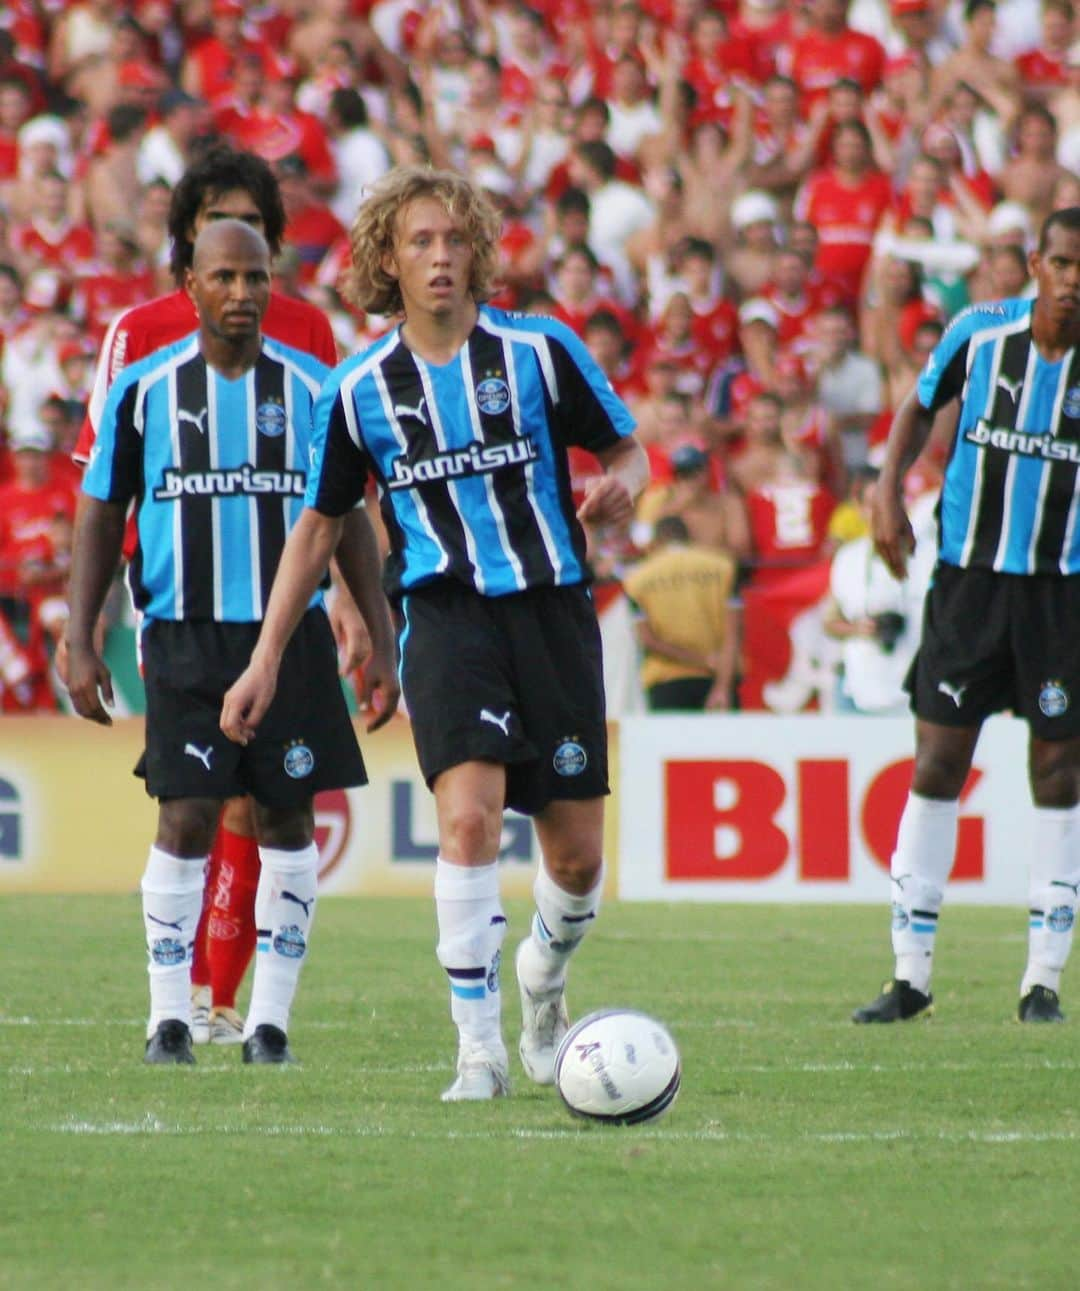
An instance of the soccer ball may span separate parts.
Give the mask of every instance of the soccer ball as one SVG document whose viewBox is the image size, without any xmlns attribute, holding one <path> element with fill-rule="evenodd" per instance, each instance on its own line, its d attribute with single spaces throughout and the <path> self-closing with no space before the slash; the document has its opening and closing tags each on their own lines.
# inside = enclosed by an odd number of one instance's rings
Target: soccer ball
<svg viewBox="0 0 1080 1291">
<path fill-rule="evenodd" d="M 562 1099 L 571 1112 L 585 1118 L 616 1124 L 640 1123 L 660 1116 L 675 1101 L 681 1082 L 680 1054 L 669 1032 L 662 1024 L 641 1012 L 625 1009 L 607 1009 L 589 1014 L 571 1027 L 563 1039 L 555 1058 L 555 1084 Z"/>
</svg>

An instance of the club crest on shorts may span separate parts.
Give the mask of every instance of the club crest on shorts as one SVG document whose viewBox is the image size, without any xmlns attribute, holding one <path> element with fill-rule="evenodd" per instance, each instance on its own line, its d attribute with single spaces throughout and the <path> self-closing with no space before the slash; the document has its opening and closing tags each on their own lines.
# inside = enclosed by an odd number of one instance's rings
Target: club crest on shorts
<svg viewBox="0 0 1080 1291">
<path fill-rule="evenodd" d="M 510 406 L 510 391 L 506 382 L 498 377 L 489 377 L 480 381 L 475 388 L 475 395 L 480 412 L 487 415 L 499 415 L 505 412 Z"/>
<path fill-rule="evenodd" d="M 1049 718 L 1061 717 L 1069 708 L 1069 695 L 1060 681 L 1051 680 L 1044 682 L 1038 697 L 1038 706 L 1043 715 Z"/>
<path fill-rule="evenodd" d="M 299 959 L 304 956 L 306 949 L 306 941 L 300 928 L 296 925 L 288 925 L 278 929 L 273 938 L 273 949 L 279 954 L 287 958 Z"/>
<path fill-rule="evenodd" d="M 289 745 L 285 753 L 283 764 L 286 774 L 292 779 L 301 779 L 311 774 L 315 764 L 315 758 L 313 752 L 302 742 L 297 741 Z"/>
<path fill-rule="evenodd" d="M 1062 407 L 1063 415 L 1071 419 L 1076 419 L 1080 418 L 1080 385 L 1076 385 L 1067 389 L 1063 402 Z"/>
<path fill-rule="evenodd" d="M 588 758 L 585 750 L 575 737 L 567 737 L 556 747 L 553 758 L 553 767 L 557 774 L 568 777 L 579 775 L 586 769 Z"/>
<path fill-rule="evenodd" d="M 286 415 L 284 406 L 279 402 L 272 400 L 268 400 L 257 406 L 255 417 L 256 431 L 269 438 L 276 438 L 282 436 L 286 429 Z"/>
<path fill-rule="evenodd" d="M 1064 933 L 1072 929 L 1075 919 L 1075 913 L 1071 906 L 1062 905 L 1053 908 L 1047 913 L 1045 921 L 1048 928 L 1053 932 Z"/>
</svg>

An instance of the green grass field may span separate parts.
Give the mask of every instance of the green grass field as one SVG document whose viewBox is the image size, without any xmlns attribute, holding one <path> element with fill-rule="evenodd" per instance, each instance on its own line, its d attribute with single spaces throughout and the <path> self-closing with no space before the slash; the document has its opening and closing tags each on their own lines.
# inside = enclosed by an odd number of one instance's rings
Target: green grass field
<svg viewBox="0 0 1080 1291">
<path fill-rule="evenodd" d="M 934 1019 L 891 1028 L 855 1028 L 847 1018 L 888 972 L 886 912 L 866 908 L 609 905 L 574 968 L 569 999 L 573 1015 L 616 1002 L 635 1005 L 667 1021 L 682 1050 L 685 1082 L 673 1111 L 650 1127 L 600 1128 L 571 1120 L 552 1091 L 530 1086 L 516 1066 L 517 987 L 506 974 L 507 1037 L 515 1057 L 514 1097 L 493 1104 L 442 1106 L 437 1096 L 452 1077 L 453 1040 L 443 980 L 433 957 L 434 915 L 427 902 L 324 900 L 290 1034 L 301 1068 L 243 1068 L 238 1049 L 200 1049 L 194 1070 L 141 1066 L 145 983 L 137 898 L 16 896 L 0 899 L 0 1287 L 576 1288 L 1074 1288 L 1078 1187 L 1080 1017 L 1063 1027 L 1020 1027 L 1013 1020 L 1026 931 L 1023 911 L 947 908 L 940 937 Z M 513 905 L 509 948 L 527 924 L 524 906 Z"/>
</svg>

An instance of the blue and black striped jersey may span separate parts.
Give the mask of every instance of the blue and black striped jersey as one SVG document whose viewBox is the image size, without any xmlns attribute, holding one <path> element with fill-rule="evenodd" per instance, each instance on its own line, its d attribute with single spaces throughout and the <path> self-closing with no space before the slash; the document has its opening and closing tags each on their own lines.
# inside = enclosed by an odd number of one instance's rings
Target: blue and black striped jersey
<svg viewBox="0 0 1080 1291">
<path fill-rule="evenodd" d="M 439 578 L 457 579 L 484 595 L 499 596 L 538 586 L 578 584 L 588 579 L 584 536 L 575 516 L 566 449 L 571 444 L 602 452 L 633 431 L 634 421 L 588 352 L 571 330 L 551 318 L 518 315 L 481 305 L 477 324 L 455 358 L 444 366 L 427 362 L 407 348 L 398 329 L 334 370 L 323 388 L 316 407 L 313 461 L 306 503 L 327 515 L 342 515 L 360 499 L 369 473 L 376 481 L 391 545 L 386 582 L 392 596 Z"/>
<path fill-rule="evenodd" d="M 135 504 L 138 544 L 128 573 L 136 606 L 150 619 L 255 622 L 263 615 L 286 536 L 301 512 L 310 457 L 314 401 L 329 368 L 310 355 L 264 337 L 255 367 L 234 381 L 211 369 L 200 354 L 197 332 L 122 370 L 110 390 L 83 483 L 84 492 L 103 501 Z"/>
<path fill-rule="evenodd" d="M 1043 359 L 1031 338 L 1032 299 L 1011 299 L 967 308 L 955 317 L 928 361 L 918 381 L 918 400 L 924 409 L 936 410 L 959 394 L 962 405 L 955 439 L 945 474 L 939 512 L 941 561 L 961 567 L 979 567 L 1012 574 L 1080 574 L 1080 353 L 1072 349 L 1056 364 Z"/>
</svg>

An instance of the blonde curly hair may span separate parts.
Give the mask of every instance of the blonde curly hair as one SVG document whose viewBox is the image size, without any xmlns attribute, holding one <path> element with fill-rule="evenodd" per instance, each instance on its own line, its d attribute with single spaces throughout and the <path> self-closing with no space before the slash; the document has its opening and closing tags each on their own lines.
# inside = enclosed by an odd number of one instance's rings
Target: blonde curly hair
<svg viewBox="0 0 1080 1291">
<path fill-rule="evenodd" d="M 384 256 L 394 248 L 399 213 L 418 199 L 432 198 L 441 203 L 472 245 L 473 255 L 469 288 L 474 301 L 486 300 L 493 292 L 501 218 L 487 197 L 465 177 L 452 171 L 414 165 L 397 167 L 377 182 L 361 205 L 350 230 L 351 268 L 343 276 L 342 295 L 365 312 L 388 315 L 403 313 L 403 301 L 397 279 L 389 275 L 383 267 Z"/>
</svg>

